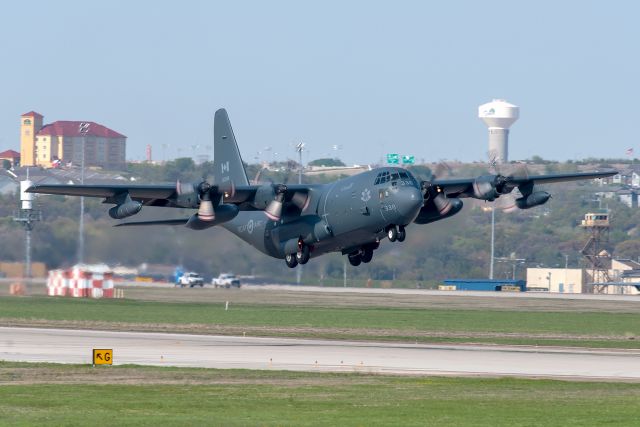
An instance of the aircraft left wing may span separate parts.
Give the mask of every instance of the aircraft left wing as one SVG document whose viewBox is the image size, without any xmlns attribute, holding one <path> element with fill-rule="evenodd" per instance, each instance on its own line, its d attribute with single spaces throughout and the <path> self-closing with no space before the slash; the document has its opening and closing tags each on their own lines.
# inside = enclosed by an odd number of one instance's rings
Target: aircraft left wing
<svg viewBox="0 0 640 427">
<path fill-rule="evenodd" d="M 592 179 L 609 177 L 617 174 L 617 171 L 597 171 L 591 172 L 522 176 L 485 175 L 476 178 L 464 179 L 434 180 L 430 184 L 444 194 L 449 198 L 456 197 L 462 198 L 467 197 L 471 197 L 483 200 L 492 200 L 496 198 L 501 194 L 505 194 L 510 192 L 517 187 L 525 196 L 532 191 L 534 184 L 544 184 Z"/>
<path fill-rule="evenodd" d="M 534 191 L 536 184 L 544 184 L 609 177 L 619 173 L 615 171 L 597 171 L 593 172 L 523 176 L 486 175 L 468 179 L 457 179 L 426 181 L 421 182 L 425 201 L 424 205 L 414 222 L 421 224 L 427 224 L 454 215 L 462 209 L 463 205 L 462 198 L 473 198 L 488 201 L 494 201 L 502 195 L 510 193 L 517 187 L 522 197 L 515 199 L 514 204 L 518 209 L 527 209 L 545 204 L 551 196 L 547 191 Z"/>
</svg>

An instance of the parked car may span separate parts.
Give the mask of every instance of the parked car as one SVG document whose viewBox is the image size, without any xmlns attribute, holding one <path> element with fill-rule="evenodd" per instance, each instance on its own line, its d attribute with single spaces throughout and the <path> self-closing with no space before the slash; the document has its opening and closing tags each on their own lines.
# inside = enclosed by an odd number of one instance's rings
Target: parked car
<svg viewBox="0 0 640 427">
<path fill-rule="evenodd" d="M 204 279 L 198 273 L 192 272 L 187 272 L 180 277 L 178 283 L 182 287 L 188 286 L 191 287 L 197 286 L 204 287 Z"/>
<path fill-rule="evenodd" d="M 239 288 L 240 286 L 240 281 L 234 274 L 224 273 L 215 278 L 212 279 L 212 285 L 217 288 L 220 287 L 229 288 L 233 286 Z"/>
</svg>

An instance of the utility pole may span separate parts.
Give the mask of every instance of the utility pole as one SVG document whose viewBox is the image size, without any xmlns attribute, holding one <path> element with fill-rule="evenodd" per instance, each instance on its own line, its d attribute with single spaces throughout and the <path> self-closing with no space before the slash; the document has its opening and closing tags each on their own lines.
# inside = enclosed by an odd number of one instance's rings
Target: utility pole
<svg viewBox="0 0 640 427">
<path fill-rule="evenodd" d="M 84 249 L 85 245 L 84 238 L 84 196 L 80 196 L 80 201 L 79 233 L 78 240 L 78 252 L 77 256 L 79 265 L 84 263 Z M 81 185 L 84 185 L 85 169 L 86 141 L 86 136 L 89 130 L 90 123 L 81 122 L 79 126 L 79 132 L 82 137 L 81 164 L 81 174 L 80 181 Z"/>
<path fill-rule="evenodd" d="M 526 259 L 522 258 L 516 258 L 516 257 L 515 253 L 512 253 L 510 257 L 495 257 L 494 260 L 500 262 L 512 263 L 512 280 L 515 280 L 516 276 L 516 269 L 518 264 L 524 265 L 526 261 Z"/>
</svg>

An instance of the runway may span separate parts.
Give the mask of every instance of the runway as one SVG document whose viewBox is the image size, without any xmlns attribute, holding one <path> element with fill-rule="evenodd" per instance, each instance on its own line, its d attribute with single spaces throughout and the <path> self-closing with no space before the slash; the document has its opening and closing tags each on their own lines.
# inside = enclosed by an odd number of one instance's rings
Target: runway
<svg viewBox="0 0 640 427">
<path fill-rule="evenodd" d="M 245 285 L 246 288 L 253 289 L 306 292 L 341 293 L 379 294 L 427 296 L 452 296 L 469 297 L 492 298 L 521 298 L 575 300 L 608 301 L 623 301 L 634 302 L 640 304 L 640 295 L 620 294 L 580 294 L 537 292 L 505 292 L 483 291 L 448 291 L 429 289 L 393 288 L 370 288 L 348 287 L 325 287 L 319 286 L 269 284 L 265 285 Z"/>
<path fill-rule="evenodd" d="M 268 369 L 277 370 L 388 373 L 422 375 L 499 376 L 567 378 L 640 381 L 640 350 L 604 350 L 522 347 L 510 346 L 433 345 L 271 338 L 216 336 L 175 334 L 0 327 L 0 360 L 13 361 L 91 364 L 92 348 L 112 348 L 114 364 L 130 364 L 214 368 Z"/>
</svg>

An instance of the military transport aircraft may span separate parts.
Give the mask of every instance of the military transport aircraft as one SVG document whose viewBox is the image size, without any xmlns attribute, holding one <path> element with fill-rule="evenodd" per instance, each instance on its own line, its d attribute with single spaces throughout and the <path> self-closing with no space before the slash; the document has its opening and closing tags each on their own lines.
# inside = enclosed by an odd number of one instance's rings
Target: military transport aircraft
<svg viewBox="0 0 640 427">
<path fill-rule="evenodd" d="M 250 186 L 227 113 L 223 108 L 214 113 L 214 182 L 180 183 L 165 185 L 34 185 L 27 191 L 35 193 L 98 197 L 104 198 L 104 203 L 115 204 L 108 212 L 113 219 L 122 219 L 137 214 L 144 206 L 198 209 L 188 218 L 121 223 L 117 226 L 152 225 L 182 225 L 197 231 L 220 225 L 267 255 L 284 260 L 292 268 L 322 254 L 338 251 L 347 256 L 352 266 L 370 262 L 374 252 L 385 237 L 392 242 L 404 242 L 408 226 L 412 224 L 428 224 L 454 215 L 462 209 L 462 197 L 493 201 L 517 188 L 521 196 L 514 201 L 518 208 L 526 209 L 545 204 L 551 195 L 544 191 L 535 191 L 534 185 L 606 177 L 617 173 L 612 171 L 518 177 L 495 174 L 466 179 L 419 181 L 407 170 L 400 167 L 381 167 L 327 184 L 309 185 L 262 184 Z"/>
</svg>

